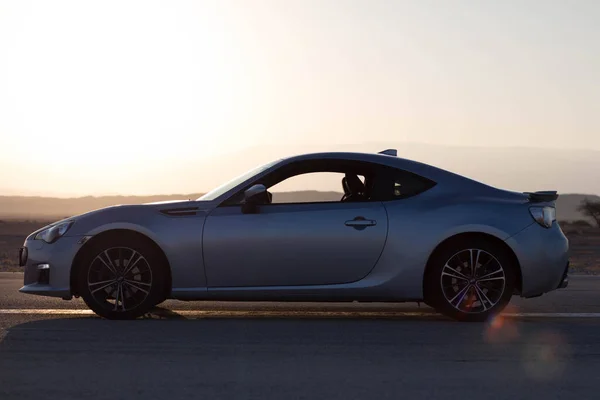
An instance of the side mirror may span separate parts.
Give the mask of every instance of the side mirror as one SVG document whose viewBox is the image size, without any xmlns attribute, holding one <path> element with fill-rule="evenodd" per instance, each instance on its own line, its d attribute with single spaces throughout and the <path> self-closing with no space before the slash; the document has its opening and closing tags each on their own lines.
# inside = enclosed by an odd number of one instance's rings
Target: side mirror
<svg viewBox="0 0 600 400">
<path fill-rule="evenodd" d="M 263 184 L 256 184 L 247 189 L 244 193 L 244 202 L 242 205 L 242 213 L 256 213 L 258 210 L 258 205 L 270 203 L 270 194 L 266 188 Z"/>
</svg>

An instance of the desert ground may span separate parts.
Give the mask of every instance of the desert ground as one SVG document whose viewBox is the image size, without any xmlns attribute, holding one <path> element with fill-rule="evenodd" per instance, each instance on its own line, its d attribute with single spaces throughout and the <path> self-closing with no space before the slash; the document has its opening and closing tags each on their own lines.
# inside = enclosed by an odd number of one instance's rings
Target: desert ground
<svg viewBox="0 0 600 400">
<path fill-rule="evenodd" d="M 588 274 L 595 275 L 600 273 L 600 228 L 579 225 L 566 222 L 561 222 L 561 227 L 568 238 L 570 242 L 571 254 L 571 273 Z M 20 271 L 17 260 L 18 250 L 23 243 L 27 235 L 51 222 L 47 220 L 17 220 L 4 220 L 0 221 L 0 271 L 9 272 Z"/>
<path fill-rule="evenodd" d="M 100 208 L 121 204 L 141 204 L 160 201 L 190 199 L 201 197 L 201 193 L 178 194 L 146 196 L 90 196 L 74 198 L 62 198 L 27 196 L 0 196 L 0 271 L 19 271 L 17 259 L 19 249 L 28 234 L 52 222 Z M 581 213 L 578 208 L 584 199 L 599 203 L 600 197 L 595 195 L 566 193 L 560 195 L 556 202 L 557 218 L 563 230 L 570 241 L 572 257 L 571 262 L 572 273 L 591 274 L 600 274 L 600 228 L 596 228 L 593 220 Z M 301 191 L 277 192 L 273 193 L 274 201 L 282 202 L 335 201 L 342 197 L 342 193 L 334 191 L 299 190 Z"/>
</svg>

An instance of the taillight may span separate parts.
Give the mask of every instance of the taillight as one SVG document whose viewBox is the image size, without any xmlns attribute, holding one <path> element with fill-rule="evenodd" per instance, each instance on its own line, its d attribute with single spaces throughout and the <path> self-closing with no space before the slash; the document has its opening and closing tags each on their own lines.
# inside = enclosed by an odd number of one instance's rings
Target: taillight
<svg viewBox="0 0 600 400">
<path fill-rule="evenodd" d="M 542 226 L 546 228 L 550 228 L 556 219 L 556 212 L 554 207 L 548 206 L 542 207 L 530 207 L 529 209 L 532 216 L 535 221 Z"/>
</svg>

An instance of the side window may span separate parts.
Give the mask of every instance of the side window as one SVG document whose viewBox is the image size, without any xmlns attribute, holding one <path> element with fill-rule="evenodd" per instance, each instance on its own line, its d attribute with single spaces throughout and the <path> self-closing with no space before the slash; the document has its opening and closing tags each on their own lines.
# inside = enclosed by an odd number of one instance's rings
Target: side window
<svg viewBox="0 0 600 400">
<path fill-rule="evenodd" d="M 340 202 L 345 194 L 342 181 L 346 174 L 339 172 L 311 172 L 297 175 L 290 177 L 270 187 L 269 190 L 272 194 L 272 204 L 299 203 L 328 202 Z M 357 175 L 364 186 L 365 177 L 361 175 Z"/>
<path fill-rule="evenodd" d="M 394 181 L 394 191 L 393 193 L 394 197 L 401 197 L 404 191 L 403 189 L 401 180 L 398 180 L 398 179 Z"/>
<path fill-rule="evenodd" d="M 400 171 L 391 175 L 393 184 L 393 191 L 391 200 L 407 198 L 417 195 L 435 186 L 435 182 L 412 173 L 404 171 Z"/>
<path fill-rule="evenodd" d="M 331 159 L 297 161 L 283 166 L 252 182 L 248 182 L 246 186 L 221 204 L 221 206 L 230 206 L 239 205 L 244 202 L 244 190 L 255 184 L 263 184 L 271 195 L 270 204 L 312 203 L 327 202 L 353 202 L 398 200 L 416 195 L 434 186 L 434 182 L 412 173 L 384 165 L 360 161 L 355 161 Z"/>
</svg>

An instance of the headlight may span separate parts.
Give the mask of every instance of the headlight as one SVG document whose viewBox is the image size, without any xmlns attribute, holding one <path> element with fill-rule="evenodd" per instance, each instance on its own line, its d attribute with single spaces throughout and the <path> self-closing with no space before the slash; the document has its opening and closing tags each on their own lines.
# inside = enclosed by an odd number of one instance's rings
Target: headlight
<svg viewBox="0 0 600 400">
<path fill-rule="evenodd" d="M 42 240 L 48 243 L 53 243 L 66 233 L 73 223 L 73 221 L 69 221 L 52 226 L 41 231 L 36 234 L 34 238 L 36 240 Z"/>
<path fill-rule="evenodd" d="M 548 228 L 552 227 L 553 222 L 556 220 L 556 213 L 554 207 L 547 206 L 545 207 L 530 207 L 530 212 L 535 221 L 539 223 L 542 226 Z"/>
</svg>

